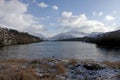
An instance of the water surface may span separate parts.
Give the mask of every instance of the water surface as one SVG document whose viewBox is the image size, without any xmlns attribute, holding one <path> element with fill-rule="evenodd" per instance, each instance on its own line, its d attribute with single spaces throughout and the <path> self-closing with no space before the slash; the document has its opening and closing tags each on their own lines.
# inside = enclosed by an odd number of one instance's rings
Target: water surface
<svg viewBox="0 0 120 80">
<path fill-rule="evenodd" d="M 0 58 L 24 58 L 31 59 L 47 57 L 53 57 L 53 56 L 57 58 L 69 58 L 82 59 L 86 59 L 103 60 L 120 60 L 120 49 L 111 49 L 99 48 L 95 46 L 97 45 L 88 43 L 84 43 L 77 41 L 74 42 L 43 42 L 30 44 L 22 45 L 18 45 L 8 46 L 1 48 L 0 49 Z"/>
</svg>

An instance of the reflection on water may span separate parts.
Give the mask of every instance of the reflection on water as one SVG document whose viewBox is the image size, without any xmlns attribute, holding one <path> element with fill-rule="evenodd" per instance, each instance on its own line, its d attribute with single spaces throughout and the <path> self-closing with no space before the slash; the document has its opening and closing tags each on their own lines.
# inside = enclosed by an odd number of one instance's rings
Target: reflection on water
<svg viewBox="0 0 120 80">
<path fill-rule="evenodd" d="M 105 58 L 110 59 L 116 60 L 120 60 L 120 49 L 117 48 L 117 49 L 112 48 L 114 49 L 110 48 L 111 49 L 105 48 L 97 48 L 97 49 L 102 56 L 103 54 Z"/>
<path fill-rule="evenodd" d="M 27 58 L 32 59 L 37 58 L 48 57 L 52 57 L 52 56 L 60 58 L 68 58 L 85 59 L 86 59 L 105 60 L 103 59 L 112 60 L 116 60 L 120 59 L 120 49 L 114 50 L 116 49 L 108 49 L 95 47 L 97 46 L 94 44 L 78 42 L 77 41 L 75 42 L 44 42 L 31 44 L 25 45 L 20 45 L 8 46 L 1 48 L 0 49 L 0 57 L 3 58 Z"/>
</svg>

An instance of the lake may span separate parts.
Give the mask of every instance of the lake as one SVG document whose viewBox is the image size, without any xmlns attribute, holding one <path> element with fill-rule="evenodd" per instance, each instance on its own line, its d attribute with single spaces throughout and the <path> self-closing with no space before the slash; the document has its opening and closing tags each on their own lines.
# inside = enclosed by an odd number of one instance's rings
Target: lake
<svg viewBox="0 0 120 80">
<path fill-rule="evenodd" d="M 48 57 L 65 58 L 72 58 L 85 60 L 84 59 L 102 60 L 120 60 L 120 49 L 108 49 L 95 47 L 97 46 L 95 44 L 79 42 L 80 41 L 68 42 L 61 42 L 57 41 L 55 42 L 43 42 L 30 44 L 22 45 L 17 45 L 7 46 L 0 48 L 0 58 L 3 59 L 16 58 L 21 59 L 19 58 L 27 59 L 25 58 L 29 59 L 44 58 Z"/>
</svg>

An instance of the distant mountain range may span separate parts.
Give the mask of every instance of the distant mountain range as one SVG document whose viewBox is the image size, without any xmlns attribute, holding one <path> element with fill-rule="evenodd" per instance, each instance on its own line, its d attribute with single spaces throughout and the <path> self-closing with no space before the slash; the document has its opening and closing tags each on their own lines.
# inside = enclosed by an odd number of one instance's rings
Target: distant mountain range
<svg viewBox="0 0 120 80">
<path fill-rule="evenodd" d="M 80 37 L 83 37 L 87 35 L 86 33 L 77 31 L 68 31 L 70 32 L 62 33 L 61 33 L 49 39 L 52 40 L 59 40 L 68 39 Z"/>
<path fill-rule="evenodd" d="M 21 44 L 26 44 L 30 43 L 39 42 L 43 40 L 38 37 L 28 34 L 29 33 L 20 32 L 16 30 L 11 29 L 3 28 L 0 27 L 0 46 L 12 45 Z"/>
<path fill-rule="evenodd" d="M 120 47 L 120 30 L 116 30 L 118 31 L 115 31 L 103 33 L 100 32 L 98 33 L 95 32 L 87 35 L 83 37 L 72 38 L 66 39 L 61 39 L 58 41 L 81 41 L 85 42 L 94 43 L 98 45 L 96 46 L 103 47 Z"/>
<path fill-rule="evenodd" d="M 99 35 L 104 33 L 100 32 L 94 32 L 90 34 L 84 33 L 85 32 L 73 31 L 68 31 L 70 32 L 62 33 L 61 33 L 49 39 L 52 40 L 59 40 L 57 41 L 65 40 L 69 40 L 78 38 L 89 37 L 93 38 L 98 36 Z"/>
</svg>

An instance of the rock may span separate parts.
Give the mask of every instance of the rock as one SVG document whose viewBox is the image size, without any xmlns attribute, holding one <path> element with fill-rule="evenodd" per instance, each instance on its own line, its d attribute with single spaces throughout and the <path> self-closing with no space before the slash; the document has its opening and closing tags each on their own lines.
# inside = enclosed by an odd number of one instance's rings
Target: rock
<svg viewBox="0 0 120 80">
<path fill-rule="evenodd" d="M 97 64 L 93 63 L 95 64 L 90 63 L 92 64 L 87 63 L 89 64 L 85 64 L 82 66 L 88 70 L 100 70 L 105 68 L 103 66 L 99 64 Z"/>
<path fill-rule="evenodd" d="M 34 36 L 27 33 L 21 32 L 16 31 L 16 30 L 4 28 L 0 28 L 0 46 L 12 45 L 21 44 L 25 44 L 37 42 L 43 41 L 39 38 Z"/>
</svg>

